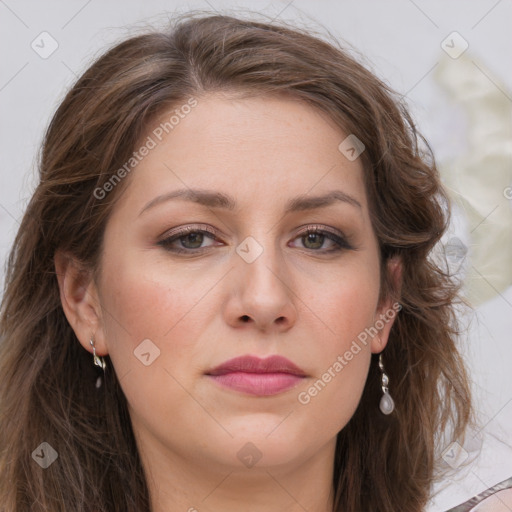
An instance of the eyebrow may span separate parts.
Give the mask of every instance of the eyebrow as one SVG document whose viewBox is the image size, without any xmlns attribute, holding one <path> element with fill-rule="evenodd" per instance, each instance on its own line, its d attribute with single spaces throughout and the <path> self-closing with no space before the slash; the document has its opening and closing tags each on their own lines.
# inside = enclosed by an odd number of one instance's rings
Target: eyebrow
<svg viewBox="0 0 512 512">
<path fill-rule="evenodd" d="M 201 189 L 181 189 L 160 195 L 148 202 L 139 213 L 139 217 L 145 212 L 159 204 L 175 199 L 179 199 L 193 202 L 211 208 L 224 209 L 232 211 L 236 209 L 236 201 L 229 195 L 219 192 Z M 309 196 L 303 195 L 290 199 L 287 203 L 284 210 L 285 214 L 293 212 L 309 210 L 321 208 L 329 206 L 337 202 L 344 202 L 362 210 L 362 204 L 356 199 L 350 195 L 340 190 L 335 190 L 326 194 L 318 196 Z"/>
</svg>

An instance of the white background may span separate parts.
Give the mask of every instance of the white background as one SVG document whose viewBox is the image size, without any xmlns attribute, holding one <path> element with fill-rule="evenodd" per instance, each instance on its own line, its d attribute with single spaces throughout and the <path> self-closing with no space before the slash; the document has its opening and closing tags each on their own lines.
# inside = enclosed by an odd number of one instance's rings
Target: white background
<svg viewBox="0 0 512 512">
<path fill-rule="evenodd" d="M 450 59 L 440 45 L 455 30 L 469 45 L 463 57 L 467 59 L 469 71 L 501 98 L 502 122 L 512 126 L 512 29 L 512 4 L 511 0 L 452 1 L 440 0 L 344 1 L 228 2 L 221 0 L 189 2 L 163 1 L 32 1 L 0 0 L 0 40 L 2 49 L 0 72 L 0 138 L 2 161 L 0 172 L 0 259 L 4 262 L 37 176 L 36 159 L 43 132 L 60 100 L 78 75 L 109 45 L 150 24 L 162 26 L 171 14 L 195 8 L 232 14 L 241 8 L 256 10 L 281 20 L 300 23 L 321 31 L 329 30 L 338 39 L 346 41 L 364 55 L 364 63 L 394 89 L 405 96 L 420 130 L 431 143 L 444 178 L 449 181 L 454 168 L 461 164 L 474 148 L 469 135 L 471 116 L 440 84 L 436 74 L 443 68 L 449 80 L 457 76 L 456 59 Z M 484 259 L 495 266 L 490 270 L 482 270 L 483 280 L 476 289 L 475 312 L 468 323 L 467 352 L 480 413 L 481 431 L 484 441 L 480 456 L 472 466 L 460 471 L 446 483 L 450 487 L 431 504 L 431 512 L 445 510 L 512 475 L 512 283 L 507 277 L 511 275 L 512 255 L 504 241 L 508 235 L 495 230 L 498 215 L 503 228 L 512 233 L 511 206 L 500 190 L 491 190 L 497 205 L 476 217 L 467 217 L 462 209 L 456 211 L 453 232 L 476 254 L 484 232 L 490 233 L 488 256 Z M 43 60 L 30 45 L 44 31 L 50 33 L 60 46 L 49 58 Z M 488 169 L 483 169 L 477 181 L 473 175 L 466 180 L 462 169 L 463 193 L 478 202 Z M 510 157 L 501 170 L 506 184 L 511 185 Z M 470 249 L 466 268 L 475 267 L 481 260 L 472 260 Z"/>
</svg>

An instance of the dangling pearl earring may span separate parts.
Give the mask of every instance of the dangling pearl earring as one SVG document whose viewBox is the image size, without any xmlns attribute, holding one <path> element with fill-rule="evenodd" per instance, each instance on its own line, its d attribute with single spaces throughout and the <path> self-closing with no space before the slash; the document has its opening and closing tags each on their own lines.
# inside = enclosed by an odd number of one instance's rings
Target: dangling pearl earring
<svg viewBox="0 0 512 512">
<path fill-rule="evenodd" d="M 384 366 L 382 360 L 382 352 L 379 356 L 379 360 L 378 364 L 381 371 L 382 372 L 381 383 L 383 394 L 379 404 L 380 409 L 383 414 L 388 415 L 392 413 L 395 407 L 394 402 L 388 391 L 389 378 L 388 377 L 384 370 Z"/>
</svg>

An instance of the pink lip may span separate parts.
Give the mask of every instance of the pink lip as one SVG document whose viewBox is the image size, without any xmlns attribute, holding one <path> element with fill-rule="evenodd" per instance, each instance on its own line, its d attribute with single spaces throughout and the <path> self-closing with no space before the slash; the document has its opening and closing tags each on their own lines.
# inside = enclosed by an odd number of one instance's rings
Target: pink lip
<svg viewBox="0 0 512 512">
<path fill-rule="evenodd" d="M 274 395 L 296 386 L 306 375 L 304 371 L 287 359 L 281 356 L 271 356 L 265 359 L 261 359 L 253 356 L 242 356 L 230 360 L 205 373 L 222 386 L 249 394 L 263 396 Z"/>
</svg>

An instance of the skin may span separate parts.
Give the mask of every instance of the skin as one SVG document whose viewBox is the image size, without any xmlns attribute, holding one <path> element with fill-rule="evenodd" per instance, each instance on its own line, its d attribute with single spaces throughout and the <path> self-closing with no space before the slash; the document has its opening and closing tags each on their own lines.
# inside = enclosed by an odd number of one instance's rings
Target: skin
<svg viewBox="0 0 512 512">
<path fill-rule="evenodd" d="M 237 99 L 212 94 L 198 98 L 198 105 L 137 166 L 106 227 L 99 280 L 80 280 L 73 260 L 58 252 L 55 259 L 64 311 L 82 346 L 92 353 L 89 341 L 93 333 L 98 356 L 109 354 L 129 404 L 131 420 L 148 479 L 153 512 L 196 511 L 236 511 L 264 512 L 332 511 L 332 476 L 336 434 L 346 425 L 358 405 L 367 376 L 371 354 L 384 350 L 392 322 L 391 319 L 306 406 L 298 402 L 299 393 L 310 388 L 365 329 L 393 306 L 389 299 L 379 303 L 379 261 L 377 241 L 370 220 L 360 158 L 350 162 L 337 148 L 346 135 L 324 115 L 304 103 L 281 97 Z M 269 397 L 253 396 L 221 387 L 204 373 L 230 358 L 247 354 L 263 357 L 279 353 L 299 366 L 308 374 L 295 388 Z M 161 194 L 184 188 L 202 188 L 231 195 L 238 205 L 233 211 L 196 204 L 182 199 L 166 200 L 138 215 L 146 204 Z M 337 189 L 354 198 L 360 207 L 341 200 L 322 208 L 283 214 L 285 203 L 293 197 L 321 195 Z M 208 225 L 217 235 L 205 235 L 202 242 L 186 237 L 171 243 L 190 254 L 176 254 L 158 244 L 173 227 Z M 337 244 L 319 235 L 311 241 L 301 231 L 315 225 L 346 237 L 350 246 L 328 254 Z M 145 338 L 159 348 L 161 354 L 147 367 L 133 353 Z M 250 235 L 264 251 L 249 264 L 235 250 Z M 237 455 L 242 449 L 262 457 L 250 468 Z M 399 264 L 394 261 L 389 270 L 399 276 Z"/>
</svg>

